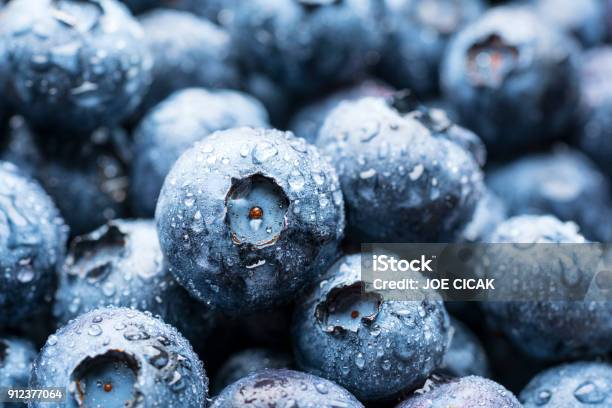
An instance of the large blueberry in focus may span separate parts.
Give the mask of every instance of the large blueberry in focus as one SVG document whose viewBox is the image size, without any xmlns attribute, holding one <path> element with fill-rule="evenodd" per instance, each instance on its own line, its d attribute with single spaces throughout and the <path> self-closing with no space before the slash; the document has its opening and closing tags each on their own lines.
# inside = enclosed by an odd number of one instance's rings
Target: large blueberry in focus
<svg viewBox="0 0 612 408">
<path fill-rule="evenodd" d="M 259 102 L 246 94 L 228 90 L 208 91 L 197 88 L 190 88 L 175 93 L 147 114 L 136 129 L 134 137 L 134 157 L 132 169 L 131 199 L 135 212 L 142 216 L 149 217 L 153 216 L 158 196 L 166 176 L 179 156 L 196 142 L 216 131 L 242 126 L 265 127 L 268 121 L 267 113 Z"/>
<path fill-rule="evenodd" d="M 379 294 L 364 291 L 364 283 L 361 279 L 361 254 L 355 254 L 341 258 L 328 271 L 319 285 L 297 304 L 292 330 L 296 363 L 301 369 L 331 380 L 343 386 L 362 400 L 386 400 L 419 387 L 431 373 L 441 365 L 449 340 L 449 318 L 442 302 L 432 301 L 417 302 L 384 300 Z"/>
<path fill-rule="evenodd" d="M 577 231 L 577 226 L 572 222 L 564 223 L 551 216 L 524 215 L 511 218 L 500 224 L 491 236 L 491 242 L 503 244 L 521 244 L 517 245 L 490 245 L 481 260 L 487 264 L 486 277 L 500 280 L 502 274 L 521 272 L 511 284 L 496 288 L 496 295 L 509 301 L 486 302 L 481 304 L 492 326 L 500 330 L 524 353 L 536 359 L 556 361 L 564 359 L 587 357 L 604 354 L 612 350 L 612 303 L 582 299 L 573 301 L 556 299 L 574 299 L 572 293 L 587 293 L 600 267 L 602 256 L 598 247 L 583 245 L 587 241 Z M 541 294 L 553 295 L 552 300 L 542 299 Z M 530 249 L 540 244 L 540 251 L 534 252 Z M 517 293 L 525 300 L 514 300 Z M 560 246 L 550 244 L 576 244 Z"/>
<path fill-rule="evenodd" d="M 144 41 L 142 29 L 126 8 L 115 0 L 86 1 L 74 0 L 17 0 L 11 2 L 0 14 L 0 41 L 5 42 L 11 93 L 20 111 L 36 127 L 46 131 L 51 129 L 73 132 L 88 132 L 100 126 L 113 126 L 129 115 L 139 104 L 150 83 L 152 60 Z"/>
<path fill-rule="evenodd" d="M 544 18 L 556 25 L 565 32 L 577 38 L 586 47 L 594 46 L 605 41 L 607 35 L 605 5 L 603 0 L 531 0 L 539 14 Z"/>
<path fill-rule="evenodd" d="M 488 377 L 490 372 L 487 356 L 483 347 L 474 333 L 463 323 L 455 318 L 451 318 L 451 340 L 443 361 L 438 371 L 456 377 L 463 377 L 471 375 L 475 375 L 483 377 Z"/>
<path fill-rule="evenodd" d="M 0 388 L 27 388 L 33 360 L 36 358 L 37 352 L 33 344 L 25 340 L 13 337 L 8 337 L 0 336 Z M 9 403 L 0 402 L 0 408 L 25 407 L 25 404 Z"/>
<path fill-rule="evenodd" d="M 50 196 L 54 199 L 73 236 L 89 232 L 110 220 L 126 215 L 129 184 L 128 165 L 131 159 L 131 146 L 126 132 L 119 128 L 99 128 L 76 140 L 67 135 L 49 135 L 32 131 L 20 116 L 11 118 L 8 137 L 8 145 L 0 155 L 3 159 L 14 163 L 38 180 Z"/>
<path fill-rule="evenodd" d="M 50 336 L 34 364 L 29 384 L 30 388 L 47 387 L 65 387 L 67 394 L 66 402 L 56 403 L 31 402 L 29 407 L 36 408 L 100 407 L 159 406 L 170 408 L 205 408 L 208 391 L 208 380 L 201 362 L 186 339 L 174 328 L 148 314 L 124 308 L 101 308 L 79 316 Z"/>
<path fill-rule="evenodd" d="M 15 325 L 35 313 L 49 307 L 47 298 L 53 286 L 57 267 L 63 259 L 67 234 L 67 229 L 54 203 L 39 185 L 21 172 L 12 164 L 0 161 L 0 271 L 0 326 Z"/>
<path fill-rule="evenodd" d="M 385 45 L 381 54 L 381 73 L 384 79 L 397 88 L 409 88 L 421 96 L 435 94 L 438 90 L 439 65 L 451 36 L 468 23 L 474 20 L 481 15 L 485 7 L 482 0 L 386 0 L 386 13 L 387 35 Z"/>
<path fill-rule="evenodd" d="M 309 374 L 296 371 L 281 369 L 277 370 L 271 369 L 258 372 L 245 377 L 225 388 L 221 394 L 214 399 L 211 408 L 232 408 L 250 406 L 255 408 L 274 407 L 305 407 L 334 408 L 338 407 L 349 408 L 363 408 L 362 404 L 346 390 L 332 382 Z"/>
<path fill-rule="evenodd" d="M 115 220 L 89 234 L 77 237 L 73 240 L 59 276 L 59 283 L 55 298 L 54 313 L 60 326 L 81 314 L 100 307 L 109 306 L 126 307 L 150 312 L 176 327 L 189 339 L 201 341 L 212 331 L 213 317 L 202 305 L 190 298 L 187 292 L 175 281 L 163 259 L 154 222 L 142 220 L 125 221 Z"/>
<path fill-rule="evenodd" d="M 612 406 L 612 367 L 609 363 L 599 362 L 576 362 L 551 368 L 535 376 L 520 394 L 520 400 L 525 408 L 549 407 L 568 408 L 602 408 Z"/>
<path fill-rule="evenodd" d="M 612 83 L 609 79 L 612 75 L 612 47 L 606 46 L 593 49 L 584 54 L 581 69 L 581 106 L 582 120 L 578 143 L 583 151 L 593 159 L 609 177 L 612 177 L 612 164 L 610 160 L 612 153 L 612 113 Z"/>
<path fill-rule="evenodd" d="M 196 144 L 179 158 L 165 180 L 156 209 L 156 217 L 161 246 L 175 276 L 196 298 L 230 312 L 246 312 L 288 302 L 300 290 L 317 279 L 319 274 L 333 259 L 344 230 L 344 203 L 335 171 L 313 146 L 287 132 L 247 128 L 236 128 L 226 131 L 216 132 Z"/>
<path fill-rule="evenodd" d="M 473 133 L 453 124 L 440 110 L 415 109 L 400 97 L 391 101 L 380 98 L 365 98 L 357 101 L 341 103 L 327 118 L 320 132 L 317 142 L 323 152 L 330 156 L 337 171 L 347 205 L 348 227 L 353 240 L 388 242 L 448 242 L 456 237 L 470 220 L 483 189 L 482 176 L 478 161 L 483 160 L 479 140 Z"/>
<path fill-rule="evenodd" d="M 290 129 L 298 136 L 303 138 L 312 143 L 316 143 L 319 132 L 328 115 L 342 102 L 346 100 L 357 100 L 369 96 L 390 97 L 394 91 L 388 85 L 376 80 L 369 79 L 352 86 L 345 88 L 339 90 L 313 102 L 303 107 L 294 114 L 290 123 Z"/>
<path fill-rule="evenodd" d="M 574 122 L 578 101 L 577 47 L 573 40 L 564 35 L 553 25 L 548 23 L 527 7 L 507 6 L 490 9 L 480 18 L 467 26 L 451 41 L 442 65 L 441 84 L 445 94 L 459 114 L 462 123 L 482 137 L 491 152 L 499 155 L 549 141 L 557 137 Z"/>
<path fill-rule="evenodd" d="M 145 40 L 153 55 L 153 82 L 140 110 L 144 112 L 177 90 L 189 87 L 222 88 L 234 88 L 238 86 L 239 76 L 233 57 L 229 34 L 209 21 L 200 18 L 188 12 L 163 9 L 158 9 L 143 15 L 139 19 L 144 30 Z"/>
<path fill-rule="evenodd" d="M 612 234 L 612 225 L 608 219 L 612 208 L 612 201 L 609 191 L 609 184 L 606 178 L 586 156 L 575 150 L 560 150 L 552 153 L 529 155 L 489 173 L 487 183 L 490 189 L 500 197 L 507 207 L 509 215 L 532 214 L 551 214 L 563 221 L 573 221 L 580 226 L 582 234 L 592 240 L 608 241 Z"/>
<path fill-rule="evenodd" d="M 396 408 L 445 408 L 449 407 L 458 408 L 488 407 L 521 408 L 522 406 L 513 394 L 501 385 L 488 379 L 476 376 L 470 376 L 461 378 L 442 380 L 415 393 L 403 402 L 399 404 Z"/>
<path fill-rule="evenodd" d="M 382 36 L 378 21 L 382 13 L 382 4 L 371 0 L 346 0 L 340 1 L 318 0 L 251 0 L 232 7 L 233 14 L 229 26 L 236 50 L 244 65 L 250 70 L 263 72 L 282 86 L 297 94 L 315 94 L 324 87 L 338 83 L 350 81 L 363 76 L 370 65 L 376 62 Z"/>
<path fill-rule="evenodd" d="M 218 394 L 227 386 L 251 374 L 262 370 L 271 369 L 287 369 L 293 367 L 293 360 L 290 354 L 284 352 L 266 349 L 247 349 L 232 355 L 223 365 L 217 373 L 214 379 L 212 389 L 212 394 Z"/>
</svg>

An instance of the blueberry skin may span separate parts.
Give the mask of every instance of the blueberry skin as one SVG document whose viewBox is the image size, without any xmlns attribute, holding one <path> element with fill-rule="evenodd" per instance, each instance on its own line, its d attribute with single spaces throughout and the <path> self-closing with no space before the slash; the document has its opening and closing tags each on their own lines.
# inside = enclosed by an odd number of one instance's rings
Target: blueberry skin
<svg viewBox="0 0 612 408">
<path fill-rule="evenodd" d="M 14 163 L 40 182 L 46 191 L 55 201 L 73 236 L 89 232 L 112 219 L 126 215 L 128 208 L 129 174 L 128 166 L 131 159 L 131 145 L 126 132 L 120 128 L 99 128 L 77 140 L 68 135 L 55 135 L 49 138 L 47 134 L 32 131 L 21 117 L 13 117 L 10 122 L 8 146 L 0 155 L 3 159 Z"/>
<path fill-rule="evenodd" d="M 522 408 L 522 406 L 513 394 L 501 385 L 488 379 L 476 376 L 462 377 L 464 378 L 449 379 L 438 384 L 431 385 L 431 388 L 424 388 L 422 392 L 415 393 L 410 397 L 395 407 L 398 408 L 444 408 L 448 407 L 459 408 L 470 408 L 478 406 L 487 407 Z"/>
<path fill-rule="evenodd" d="M 385 46 L 383 50 L 380 66 L 382 77 L 397 88 L 409 88 L 421 96 L 427 96 L 439 92 L 439 70 L 441 61 L 449 41 L 453 34 L 477 18 L 484 12 L 485 6 L 482 0 L 385 0 L 386 6 L 386 21 L 387 29 Z"/>
<path fill-rule="evenodd" d="M 551 368 L 537 375 L 531 381 L 520 394 L 520 399 L 525 408 L 531 408 L 543 406 L 558 408 L 609 407 L 612 403 L 612 365 L 601 362 L 577 362 Z"/>
<path fill-rule="evenodd" d="M 586 156 L 576 150 L 559 150 L 552 153 L 529 155 L 489 173 L 487 183 L 490 189 L 504 201 L 510 215 L 531 214 L 551 214 L 563 221 L 574 221 L 579 225 L 583 234 L 589 239 L 607 241 L 610 237 L 610 223 L 603 222 L 612 209 L 612 200 L 609 193 L 609 184 L 606 178 Z"/>
<path fill-rule="evenodd" d="M 609 339 L 612 335 L 612 303 L 592 301 L 588 299 L 581 301 L 528 301 L 484 302 L 482 308 L 490 323 L 505 334 L 519 350 L 536 360 L 553 361 L 594 356 L 612 351 L 612 344 Z M 590 285 L 603 255 L 597 249 L 583 248 L 579 251 L 571 246 L 564 250 L 562 258 L 557 251 L 550 254 L 547 263 L 541 262 L 534 267 L 532 260 L 521 257 L 520 247 L 510 246 L 493 246 L 491 254 L 487 254 L 490 263 L 487 278 L 496 278 L 510 269 L 532 271 L 528 287 L 521 283 L 522 279 L 516 279 L 520 288 L 506 287 L 497 289 L 509 291 L 506 295 L 511 295 L 511 291 L 518 290 L 527 297 L 530 290 L 535 294 L 554 288 L 562 294 L 568 287 Z M 524 215 L 511 218 L 499 225 L 491 237 L 491 242 L 502 243 L 586 243 L 584 237 L 578 233 L 576 224 L 570 222 L 564 223 L 551 216 Z M 573 271 L 570 276 L 565 271 Z"/>
<path fill-rule="evenodd" d="M 572 39 L 564 35 L 554 26 L 546 22 L 528 7 L 504 6 L 490 9 L 483 16 L 460 31 L 450 43 L 441 67 L 441 85 L 446 97 L 457 111 L 463 124 L 482 137 L 491 153 L 497 155 L 518 151 L 526 147 L 550 141 L 575 122 L 575 114 L 578 104 L 578 47 Z M 496 64 L 486 64 L 491 59 Z"/>
<path fill-rule="evenodd" d="M 488 242 L 490 236 L 501 222 L 508 218 L 508 213 L 506 205 L 497 195 L 493 193 L 490 189 L 486 188 L 481 199 L 478 202 L 472 218 L 470 222 L 465 227 L 459 238 L 461 242 Z"/>
<path fill-rule="evenodd" d="M 482 173 L 473 155 L 464 148 L 472 138 L 463 137 L 471 133 L 426 111 L 407 109 L 407 113 L 398 110 L 382 98 L 365 98 L 354 102 L 344 102 L 328 116 L 320 132 L 317 144 L 325 154 L 330 156 L 338 173 L 347 206 L 348 225 L 351 239 L 364 242 L 448 242 L 453 240 L 470 220 L 483 188 Z M 380 214 L 393 214 L 393 217 L 381 219 Z"/>
<path fill-rule="evenodd" d="M 123 406 L 129 398 L 135 407 L 205 407 L 208 390 L 208 379 L 202 364 L 189 343 L 175 328 L 147 314 L 129 309 L 112 307 L 98 309 L 79 316 L 50 337 L 35 361 L 29 383 L 29 387 L 66 387 L 68 394 L 65 402 L 51 404 L 34 402 L 30 404 L 30 408 L 77 407 L 79 401 L 84 400 L 88 407 Z M 102 390 L 102 384 L 88 384 L 95 379 L 104 384 Z"/>
<path fill-rule="evenodd" d="M 296 135 L 303 138 L 309 142 L 315 144 L 320 130 L 328 115 L 342 102 L 346 100 L 353 101 L 369 96 L 376 97 L 389 97 L 393 95 L 394 91 L 391 87 L 380 81 L 372 79 L 368 79 L 355 85 L 341 89 L 306 105 L 295 113 L 292 118 L 289 127 Z"/>
<path fill-rule="evenodd" d="M 39 184 L 22 173 L 12 164 L 0 160 L 0 268 L 3 272 L 0 276 L 0 326 L 15 325 L 49 305 L 46 298 L 50 293 L 53 284 L 57 266 L 63 259 L 67 234 L 67 229 L 55 205 Z"/>
<path fill-rule="evenodd" d="M 13 337 L 0 337 L 0 387 L 27 388 L 32 363 L 36 357 L 37 352 L 33 344 L 25 340 Z M 6 403 L 0 402 L 0 408 L 25 407 L 25 404 L 11 403 Z"/>
<path fill-rule="evenodd" d="M 255 349 L 244 350 L 233 355 L 227 360 L 219 370 L 215 377 L 211 388 L 213 394 L 218 394 L 227 386 L 251 374 L 262 370 L 271 369 L 285 369 L 292 368 L 293 364 L 293 358 L 287 353 L 269 349 Z"/>
<path fill-rule="evenodd" d="M 592 49 L 584 54 L 580 73 L 581 81 L 581 126 L 578 141 L 580 148 L 596 162 L 608 177 L 612 177 L 612 166 L 609 159 L 612 151 L 609 141 L 612 137 L 612 86 L 609 79 L 612 74 L 612 47 L 605 46 Z"/>
<path fill-rule="evenodd" d="M 485 350 L 476 336 L 465 324 L 455 318 L 451 318 L 451 339 L 449 347 L 444 356 L 444 359 L 438 371 L 454 377 L 463 377 L 473 375 L 484 377 L 488 377 L 490 373 L 488 360 Z"/>
<path fill-rule="evenodd" d="M 387 301 L 372 293 L 361 293 L 361 254 L 344 256 L 332 266 L 312 292 L 298 302 L 294 316 L 292 332 L 296 362 L 301 369 L 331 380 L 346 388 L 362 401 L 387 400 L 418 387 L 436 369 L 441 365 L 450 337 L 449 317 L 442 303 L 430 301 L 418 302 Z"/>
<path fill-rule="evenodd" d="M 59 275 L 59 284 L 55 295 L 54 314 L 59 324 L 63 325 L 83 313 L 105 306 L 116 306 L 148 311 L 174 326 L 190 340 L 201 341 L 211 332 L 215 316 L 189 297 L 188 293 L 177 283 L 169 272 L 162 255 L 158 240 L 155 223 L 147 220 L 115 220 L 86 235 L 76 237 L 72 242 L 65 261 Z"/>
<path fill-rule="evenodd" d="M 247 70 L 261 72 L 278 82 L 283 87 L 296 94 L 317 94 L 321 89 L 334 84 L 352 81 L 361 77 L 374 61 L 382 41 L 382 34 L 377 17 L 382 16 L 382 6 L 379 2 L 368 0 L 345 0 L 339 1 L 317 0 L 253 0 L 234 6 L 229 28 L 236 50 Z"/>
<path fill-rule="evenodd" d="M 185 11 L 158 9 L 142 15 L 139 19 L 145 35 L 145 40 L 153 55 L 153 82 L 145 99 L 139 110 L 145 112 L 177 90 L 190 87 L 221 88 L 238 88 L 240 78 L 234 58 L 229 34 L 212 23 Z"/>
<path fill-rule="evenodd" d="M 306 373 L 283 369 L 276 370 L 270 369 L 252 374 L 240 380 L 225 388 L 221 394 L 214 399 L 211 408 L 230 408 L 246 406 L 257 408 L 291 406 L 296 404 L 306 407 L 332 408 L 336 407 L 357 408 L 363 408 L 362 404 L 346 390 L 332 382 Z"/>
<path fill-rule="evenodd" d="M 586 47 L 591 47 L 599 44 L 605 41 L 606 37 L 606 24 L 605 5 L 604 1 L 596 0 L 531 0 L 538 12 L 568 34 L 573 36 L 578 40 Z"/>
<path fill-rule="evenodd" d="M 5 44 L 8 61 L 8 70 L 12 91 L 8 96 L 13 96 L 20 111 L 34 126 L 41 129 L 75 133 L 88 132 L 100 126 L 114 126 L 136 109 L 149 85 L 151 76 L 152 58 L 144 42 L 142 29 L 124 6 L 114 0 L 104 0 L 97 2 L 83 2 L 72 0 L 17 0 L 10 2 L 0 15 L 0 38 Z"/>
<path fill-rule="evenodd" d="M 131 173 L 132 179 L 130 195 L 133 209 L 139 216 L 150 217 L 154 215 L 157 199 L 165 178 L 180 155 L 196 142 L 216 131 L 242 126 L 267 127 L 268 117 L 263 106 L 256 100 L 248 95 L 236 91 L 224 90 L 209 91 L 199 88 L 190 88 L 176 92 L 148 113 L 139 124 L 134 134 L 134 157 Z"/>
<path fill-rule="evenodd" d="M 165 181 L 157 204 L 156 217 L 162 250 L 176 278 L 194 297 L 230 313 L 252 311 L 288 302 L 298 291 L 315 280 L 319 274 L 334 258 L 344 230 L 344 203 L 335 171 L 313 146 L 287 132 L 247 128 L 216 132 L 196 144 L 178 159 Z"/>
</svg>

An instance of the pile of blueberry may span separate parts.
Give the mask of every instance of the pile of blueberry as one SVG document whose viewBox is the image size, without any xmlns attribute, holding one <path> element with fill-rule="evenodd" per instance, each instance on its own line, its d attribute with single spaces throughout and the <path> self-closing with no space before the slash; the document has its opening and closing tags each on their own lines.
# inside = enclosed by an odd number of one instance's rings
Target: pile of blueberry
<svg viewBox="0 0 612 408">
<path fill-rule="evenodd" d="M 612 302 L 458 302 L 389 300 L 363 289 L 360 242 L 574 243 L 608 242 L 612 237 L 612 44 L 612 1 L 600 0 L 103 0 L 0 0 L 0 388 L 60 387 L 67 393 L 63 402 L 28 401 L 31 408 L 205 407 L 542 408 L 612 408 Z M 588 269 L 568 270 L 552 256 L 529 290 L 593 278 Z M 520 259 L 500 253 L 491 274 L 525 266 Z M 0 401 L 0 407 L 24 406 Z"/>
</svg>

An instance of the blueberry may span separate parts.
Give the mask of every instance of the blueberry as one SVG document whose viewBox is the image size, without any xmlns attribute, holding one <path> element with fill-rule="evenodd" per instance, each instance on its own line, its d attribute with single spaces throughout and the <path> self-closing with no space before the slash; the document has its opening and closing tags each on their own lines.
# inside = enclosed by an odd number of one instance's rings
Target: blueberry
<svg viewBox="0 0 612 408">
<path fill-rule="evenodd" d="M 176 329 L 144 313 L 124 308 L 102 308 L 83 314 L 50 336 L 34 364 L 29 384 L 30 388 L 45 387 L 65 387 L 68 393 L 66 402 L 50 404 L 39 402 L 29 403 L 32 408 L 87 406 L 93 407 L 146 406 L 183 407 L 205 407 L 208 390 L 208 380 L 202 364 L 188 342 Z"/>
<path fill-rule="evenodd" d="M 540 254 L 547 256 L 538 262 L 533 261 L 535 255 L 524 256 L 523 248 L 531 248 L 535 243 L 544 244 L 558 243 L 575 244 L 586 243 L 584 237 L 578 233 L 574 223 L 564 223 L 551 216 L 524 215 L 511 218 L 499 225 L 491 237 L 491 243 L 520 243 L 525 245 L 502 245 L 492 246 L 483 258 L 489 262 L 487 278 L 498 278 L 509 271 L 521 271 L 522 275 L 515 281 L 516 287 L 505 286 L 496 288 L 496 294 L 509 300 L 519 290 L 523 299 L 537 299 L 539 293 L 559 294 L 558 298 L 568 299 L 570 294 L 590 283 L 603 256 L 596 247 L 581 245 L 565 246 L 562 252 L 541 250 Z M 494 327 L 503 331 L 520 350 L 533 358 L 541 360 L 557 360 L 602 354 L 612 350 L 612 303 L 587 300 L 580 301 L 547 300 L 486 302 L 481 305 Z"/>
<path fill-rule="evenodd" d="M 58 287 L 55 298 L 54 313 L 61 326 L 81 314 L 100 307 L 111 306 L 127 307 L 150 312 L 176 327 L 189 339 L 201 341 L 212 329 L 213 315 L 189 297 L 186 291 L 176 283 L 164 262 L 153 221 L 137 220 L 129 221 L 115 220 L 89 234 L 77 237 L 73 241 L 60 274 Z"/>
<path fill-rule="evenodd" d="M 344 102 L 329 115 L 320 131 L 317 143 L 331 158 L 338 172 L 347 207 L 348 225 L 352 239 L 365 241 L 434 242 L 454 239 L 471 218 L 483 187 L 481 170 L 475 158 L 465 147 L 477 145 L 475 135 L 453 124 L 444 117 L 423 109 L 414 109 L 399 97 L 392 104 L 381 98 L 365 98 L 354 102 Z M 382 213 L 390 216 L 381 218 Z"/>
<path fill-rule="evenodd" d="M 442 303 L 431 301 L 415 302 L 383 300 L 379 294 L 364 291 L 364 282 L 360 280 L 361 268 L 361 254 L 344 256 L 332 266 L 317 286 L 303 299 L 298 302 L 294 317 L 293 334 L 295 356 L 297 365 L 304 370 L 336 382 L 349 390 L 361 400 L 385 400 L 416 388 L 436 369 L 441 365 L 449 339 L 449 319 Z"/>
<path fill-rule="evenodd" d="M 290 129 L 298 136 L 303 138 L 312 143 L 315 143 L 321 128 L 327 116 L 342 102 L 346 100 L 357 100 L 369 96 L 389 97 L 393 94 L 393 90 L 387 85 L 377 80 L 369 79 L 355 85 L 341 89 L 315 101 L 305 106 L 295 113 L 291 120 Z"/>
<path fill-rule="evenodd" d="M 190 88 L 175 93 L 147 114 L 136 129 L 134 137 L 134 160 L 132 168 L 131 201 L 137 214 L 148 217 L 153 216 L 158 196 L 164 180 L 174 163 L 180 155 L 197 141 L 216 131 L 241 126 L 265 127 L 268 119 L 265 109 L 258 101 L 245 94 L 226 90 L 208 91 L 197 88 Z"/>
<path fill-rule="evenodd" d="M 563 221 L 574 221 L 580 226 L 583 234 L 593 240 L 606 240 L 610 238 L 610 223 L 604 222 L 606 215 L 612 211 L 612 200 L 609 193 L 609 184 L 605 177 L 590 160 L 578 151 L 570 150 L 560 150 L 552 153 L 529 155 L 489 173 L 487 185 L 505 202 L 510 215 L 531 214 L 551 214 Z"/>
<path fill-rule="evenodd" d="M 239 76 L 233 57 L 229 34 L 209 21 L 199 18 L 189 12 L 163 9 L 158 9 L 143 15 L 139 19 L 143 28 L 146 42 L 151 50 L 154 59 L 152 84 L 140 110 L 144 112 L 177 90 L 189 87 L 224 88 L 234 88 L 238 86 Z"/>
<path fill-rule="evenodd" d="M 603 1 L 597 0 L 531 0 L 539 13 L 562 29 L 565 32 L 575 37 L 586 47 L 594 46 L 603 42 L 606 38 L 606 26 L 605 5 Z"/>
<path fill-rule="evenodd" d="M 456 377 L 463 377 L 471 375 L 475 375 L 485 377 L 489 377 L 489 366 L 487 356 L 483 347 L 477 337 L 467 326 L 457 319 L 451 318 L 451 340 L 443 361 L 438 371 Z"/>
<path fill-rule="evenodd" d="M 28 341 L 13 337 L 0 337 L 0 388 L 8 387 L 13 388 L 27 388 L 31 369 L 32 363 L 36 357 L 37 352 L 33 344 Z M 0 408 L 21 407 L 26 405 L 14 403 L 4 403 L 0 402 Z"/>
<path fill-rule="evenodd" d="M 438 80 L 440 63 L 447 45 L 452 35 L 468 23 L 479 17 L 484 12 L 483 0 L 386 0 L 387 14 L 386 20 L 387 28 L 386 42 L 382 52 L 381 64 L 381 75 L 391 84 L 399 88 L 410 88 L 421 96 L 435 94 L 439 88 Z"/>
<path fill-rule="evenodd" d="M 476 376 L 469 376 L 462 378 L 443 380 L 436 384 L 431 384 L 413 395 L 397 406 L 396 408 L 444 408 L 448 407 L 459 408 L 470 408 L 478 406 L 489 407 L 521 408 L 522 406 L 513 394 L 501 385 L 488 379 Z"/>
<path fill-rule="evenodd" d="M 247 349 L 233 355 L 225 362 L 216 375 L 214 379 L 212 388 L 213 394 L 218 394 L 227 386 L 253 373 L 267 369 L 285 369 L 293 367 L 292 357 L 288 353 L 267 349 Z"/>
<path fill-rule="evenodd" d="M 357 408 L 363 408 L 362 404 L 352 395 L 347 391 L 334 383 L 307 373 L 283 369 L 276 370 L 271 369 L 258 372 L 245 377 L 225 388 L 221 394 L 213 401 L 211 408 L 230 408 L 246 406 L 251 406 L 255 408 L 300 406 L 309 407 L 332 408 L 336 407 Z"/>
<path fill-rule="evenodd" d="M 131 159 L 131 146 L 127 135 L 121 128 L 100 128 L 76 140 L 68 136 L 47 137 L 47 134 L 32 131 L 21 117 L 14 117 L 10 122 L 8 147 L 0 155 L 5 160 L 13 162 L 37 179 L 57 204 L 73 235 L 86 233 L 102 225 L 109 220 L 126 215 L 129 183 L 128 165 Z"/>
<path fill-rule="evenodd" d="M 462 123 L 482 137 L 493 154 L 508 153 L 555 138 L 575 120 L 574 114 L 578 103 L 577 46 L 571 39 L 565 36 L 554 26 L 544 21 L 528 7 L 506 6 L 489 10 L 483 16 L 460 31 L 450 43 L 441 68 L 441 83 L 445 94 L 460 115 Z"/>
<path fill-rule="evenodd" d="M 597 407 L 609 407 L 612 403 L 612 365 L 601 362 L 577 362 L 551 368 L 537 375 L 532 380 L 520 394 L 520 399 L 525 408 L 531 408 L 545 406 L 564 408 Z"/>
<path fill-rule="evenodd" d="M 585 53 L 583 57 L 583 63 L 581 69 L 581 99 L 582 123 L 579 141 L 580 148 L 593 159 L 609 177 L 612 177 L 612 165 L 609 158 L 612 153 L 612 148 L 609 141 L 612 137 L 612 93 L 612 85 L 609 79 L 612 74 L 612 47 L 607 46 L 594 49 Z"/>
<path fill-rule="evenodd" d="M 485 189 L 483 196 L 478 202 L 471 221 L 466 225 L 459 239 L 465 242 L 487 242 L 490 235 L 500 223 L 507 218 L 507 211 L 506 204 L 489 189 Z"/>
<path fill-rule="evenodd" d="M 67 229 L 54 204 L 39 185 L 19 171 L 13 164 L 0 161 L 0 268 L 3 272 L 0 277 L 0 326 L 17 324 L 38 311 L 48 307 L 47 298 L 53 285 L 57 266 L 63 259 L 67 234 Z"/>
<path fill-rule="evenodd" d="M 316 148 L 286 132 L 246 128 L 217 132 L 199 142 L 180 157 L 165 180 L 156 209 L 156 217 L 162 250 L 171 266 L 171 272 L 196 298 L 230 312 L 253 311 L 289 301 L 297 291 L 315 280 L 320 272 L 335 256 L 344 228 L 343 200 L 336 174 L 326 159 L 320 156 Z"/>
<path fill-rule="evenodd" d="M 114 0 L 89 1 L 71 0 L 14 0 L 0 13 L 0 40 L 4 41 L 8 60 L 8 71 L 14 97 L 21 112 L 39 129 L 75 132 L 88 132 L 100 126 L 113 126 L 129 115 L 139 104 L 149 84 L 152 60 L 144 41 L 142 29 L 124 6 Z"/>
<path fill-rule="evenodd" d="M 232 7 L 233 14 L 229 26 L 236 49 L 247 69 L 264 73 L 292 92 L 300 94 L 313 94 L 329 85 L 350 81 L 361 77 L 375 60 L 382 40 L 382 34 L 376 18 L 382 14 L 382 6 L 377 1 L 367 0 L 251 0 Z"/>
</svg>

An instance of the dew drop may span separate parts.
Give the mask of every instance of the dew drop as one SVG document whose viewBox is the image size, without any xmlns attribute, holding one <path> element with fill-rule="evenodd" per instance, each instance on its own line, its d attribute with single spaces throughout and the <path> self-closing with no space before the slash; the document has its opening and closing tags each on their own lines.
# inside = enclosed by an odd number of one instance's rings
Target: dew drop
<svg viewBox="0 0 612 408">
<path fill-rule="evenodd" d="M 261 164 L 265 162 L 273 157 L 278 154 L 277 148 L 272 144 L 268 142 L 262 142 L 257 144 L 253 150 L 252 154 L 253 162 L 256 164 Z"/>
<path fill-rule="evenodd" d="M 586 404 L 594 404 L 602 402 L 606 397 L 606 393 L 601 389 L 592 381 L 586 381 L 577 387 L 574 393 L 574 397 L 579 401 Z"/>
</svg>

